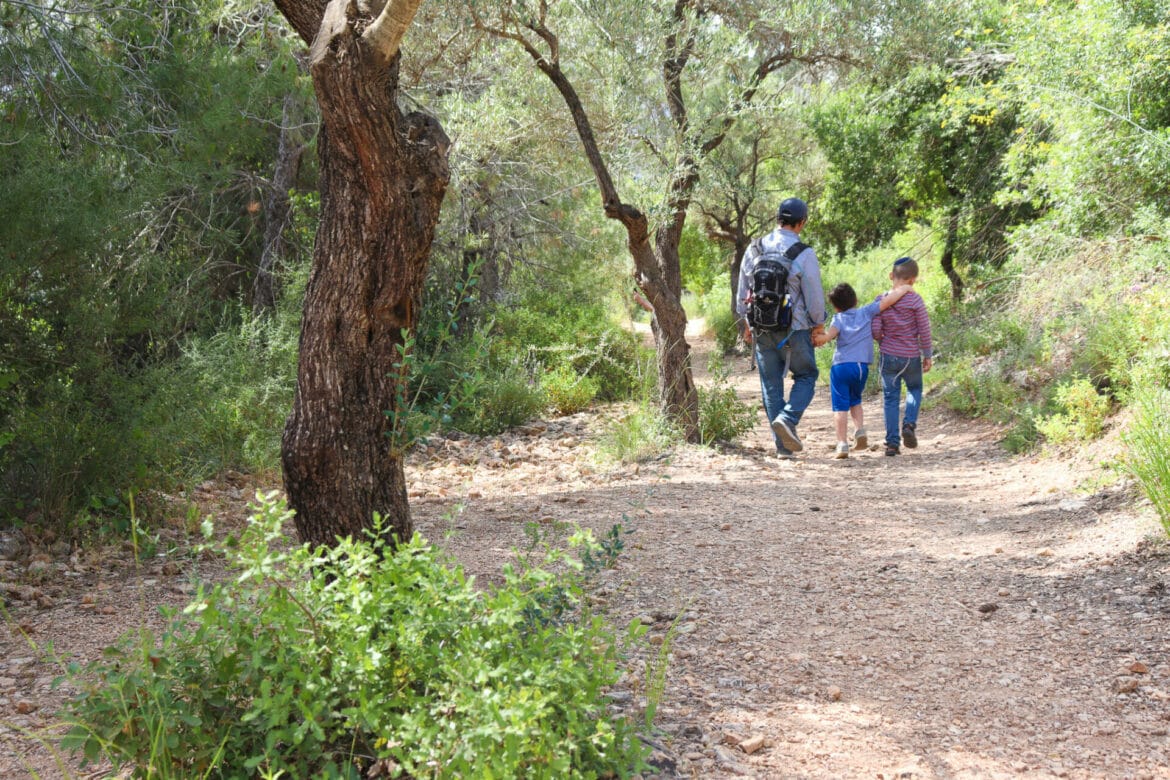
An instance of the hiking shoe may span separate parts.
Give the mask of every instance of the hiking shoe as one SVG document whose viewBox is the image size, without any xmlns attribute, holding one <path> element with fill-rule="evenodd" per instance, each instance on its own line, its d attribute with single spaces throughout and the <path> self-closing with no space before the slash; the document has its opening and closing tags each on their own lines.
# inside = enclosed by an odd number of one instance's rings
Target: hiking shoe
<svg viewBox="0 0 1170 780">
<path fill-rule="evenodd" d="M 795 460 L 796 456 L 790 451 L 782 447 L 777 449 L 775 456 L 777 459 L 784 460 Z"/>
<path fill-rule="evenodd" d="M 792 452 L 799 452 L 804 448 L 795 431 L 795 426 L 787 421 L 783 417 L 779 416 L 771 422 L 771 426 L 785 448 Z"/>
<path fill-rule="evenodd" d="M 898 446 L 887 443 L 885 447 L 885 456 L 895 456 L 899 455 L 900 451 Z"/>
<path fill-rule="evenodd" d="M 915 424 L 908 423 L 904 423 L 901 432 L 902 439 L 905 446 L 912 449 L 917 447 L 917 440 L 915 430 Z"/>
<path fill-rule="evenodd" d="M 843 459 L 848 458 L 849 452 L 849 444 L 843 441 L 837 443 L 834 455 L 835 459 Z"/>
<path fill-rule="evenodd" d="M 855 432 L 854 443 L 854 450 L 864 450 L 868 448 L 868 442 L 866 428 L 860 428 Z"/>
</svg>

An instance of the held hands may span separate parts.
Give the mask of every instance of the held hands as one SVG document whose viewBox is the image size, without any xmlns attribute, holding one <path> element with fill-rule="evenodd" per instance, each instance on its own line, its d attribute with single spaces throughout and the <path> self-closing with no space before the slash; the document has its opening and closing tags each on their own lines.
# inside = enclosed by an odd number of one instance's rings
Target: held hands
<svg viewBox="0 0 1170 780">
<path fill-rule="evenodd" d="M 810 332 L 811 339 L 814 347 L 821 347 L 828 343 L 830 339 L 826 332 L 825 326 L 823 323 L 813 327 Z"/>
</svg>

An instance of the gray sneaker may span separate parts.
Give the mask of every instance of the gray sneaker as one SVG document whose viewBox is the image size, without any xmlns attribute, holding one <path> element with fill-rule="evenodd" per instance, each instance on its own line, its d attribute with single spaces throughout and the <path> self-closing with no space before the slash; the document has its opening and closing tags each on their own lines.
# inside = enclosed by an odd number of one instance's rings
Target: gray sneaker
<svg viewBox="0 0 1170 780">
<path fill-rule="evenodd" d="M 775 456 L 777 459 L 784 460 L 795 460 L 796 456 L 789 450 L 782 447 L 778 447 Z"/>
<path fill-rule="evenodd" d="M 783 446 L 792 452 L 802 452 L 803 446 L 795 431 L 795 426 L 787 421 L 783 417 L 779 416 L 770 423 L 773 430 L 779 438 Z"/>
<path fill-rule="evenodd" d="M 837 443 L 834 455 L 835 459 L 846 459 L 849 455 L 849 444 L 843 441 Z"/>
<path fill-rule="evenodd" d="M 854 450 L 864 450 L 868 448 L 867 430 L 864 427 L 859 429 L 855 432 L 854 443 Z"/>
</svg>

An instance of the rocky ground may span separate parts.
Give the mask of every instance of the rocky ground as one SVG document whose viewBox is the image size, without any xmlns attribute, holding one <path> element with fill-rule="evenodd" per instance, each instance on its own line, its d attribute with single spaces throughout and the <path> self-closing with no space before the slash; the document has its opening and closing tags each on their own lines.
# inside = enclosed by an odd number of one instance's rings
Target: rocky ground
<svg viewBox="0 0 1170 780">
<path fill-rule="evenodd" d="M 1104 465 L 1107 446 L 1091 457 L 1009 456 L 998 446 L 998 431 L 929 405 L 920 423 L 920 447 L 890 459 L 878 447 L 835 461 L 827 392 L 821 389 L 800 428 L 807 450 L 793 463 L 767 457 L 773 446 L 762 413 L 755 431 L 723 450 L 684 447 L 649 463 L 615 466 L 597 458 L 597 437 L 611 411 L 538 422 L 499 438 L 440 438 L 411 456 L 408 473 L 417 528 L 487 584 L 525 539 L 525 525 L 534 520 L 553 533 L 563 524 L 588 526 L 601 536 L 618 524 L 626 548 L 600 581 L 596 601 L 621 625 L 637 617 L 651 625 L 649 648 L 631 662 L 613 698 L 634 713 L 646 705 L 660 650 L 669 659 L 651 741 L 660 776 L 718 778 L 1170 778 L 1170 592 L 1170 550 L 1151 513 Z M 125 549 L 86 554 L 52 538 L 12 533 L 0 541 L 0 580 L 9 617 L 0 634 L 0 778 L 86 776 L 53 749 L 54 713 L 68 691 L 51 687 L 63 657 L 92 658 L 123 631 L 152 622 L 156 605 L 185 603 L 193 576 L 216 577 L 216 563 L 189 554 L 190 518 L 161 533 L 153 558 Z M 194 492 L 202 510 L 229 524 L 245 517 L 258 480 L 229 475 Z M 739 358 L 730 377 L 743 399 L 758 402 L 759 382 Z M 881 427 L 877 401 L 868 404 L 872 432 Z"/>
</svg>

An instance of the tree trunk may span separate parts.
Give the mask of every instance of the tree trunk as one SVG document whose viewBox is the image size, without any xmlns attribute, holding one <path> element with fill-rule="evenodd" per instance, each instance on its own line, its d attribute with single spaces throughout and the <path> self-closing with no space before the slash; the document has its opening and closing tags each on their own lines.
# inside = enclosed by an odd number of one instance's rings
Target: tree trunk
<svg viewBox="0 0 1170 780">
<path fill-rule="evenodd" d="M 360 536 L 376 512 L 384 517 L 383 533 L 404 539 L 412 532 L 401 452 L 395 445 L 393 420 L 403 394 L 403 332 L 413 329 L 439 210 L 449 176 L 446 160 L 448 140 L 434 119 L 421 114 L 403 115 L 397 104 L 397 55 L 388 60 L 354 32 L 351 19 L 356 11 L 346 0 L 332 0 L 317 29 L 304 5 L 278 0 L 282 10 L 304 38 L 313 40 L 310 69 L 322 116 L 319 140 L 321 216 L 304 308 L 295 401 L 282 438 L 283 479 L 301 539 L 312 544 L 334 544 L 338 536 Z"/>
<path fill-rule="evenodd" d="M 284 233 L 287 227 L 291 211 L 289 193 L 295 183 L 306 147 L 303 130 L 304 112 L 297 95 L 291 93 L 284 98 L 282 122 L 276 163 L 264 209 L 265 223 L 264 245 L 257 273 L 253 285 L 253 312 L 258 313 L 275 307 L 276 287 L 273 270 L 277 263 L 284 258 L 287 248 Z"/>
<path fill-rule="evenodd" d="M 750 243 L 750 239 L 741 231 L 735 240 L 734 253 L 731 259 L 729 272 L 730 294 L 730 308 L 733 319 L 738 319 L 737 300 L 739 279 L 742 268 L 743 258 Z"/>
<path fill-rule="evenodd" d="M 941 261 L 941 267 L 951 283 L 952 297 L 953 304 L 961 303 L 963 291 L 963 281 L 954 266 L 955 253 L 958 239 L 959 213 L 957 208 L 952 208 L 947 214 L 947 231 Z"/>
</svg>

